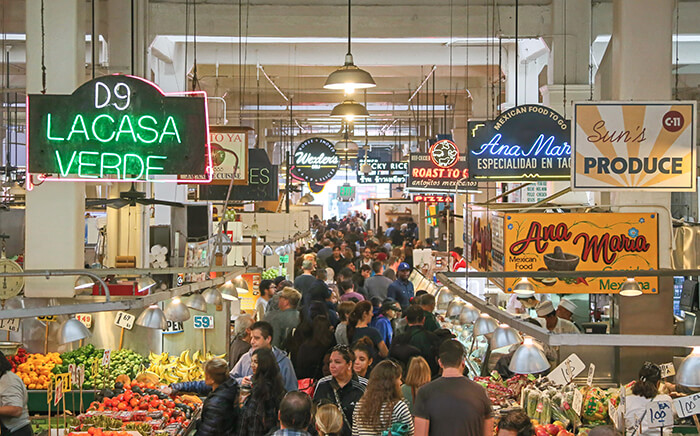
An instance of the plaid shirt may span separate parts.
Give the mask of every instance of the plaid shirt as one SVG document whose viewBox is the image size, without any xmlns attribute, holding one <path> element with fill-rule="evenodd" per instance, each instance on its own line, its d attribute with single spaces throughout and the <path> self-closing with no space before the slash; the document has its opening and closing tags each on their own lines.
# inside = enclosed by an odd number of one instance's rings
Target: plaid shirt
<svg viewBox="0 0 700 436">
<path fill-rule="evenodd" d="M 263 436 L 278 426 L 278 403 L 274 401 L 264 404 L 261 408 L 262 414 L 258 413 L 258 402 L 252 398 L 248 398 L 241 410 L 240 428 L 238 436 Z"/>
<path fill-rule="evenodd" d="M 310 433 L 306 431 L 302 430 L 286 429 L 279 429 L 270 436 L 310 436 Z"/>
</svg>

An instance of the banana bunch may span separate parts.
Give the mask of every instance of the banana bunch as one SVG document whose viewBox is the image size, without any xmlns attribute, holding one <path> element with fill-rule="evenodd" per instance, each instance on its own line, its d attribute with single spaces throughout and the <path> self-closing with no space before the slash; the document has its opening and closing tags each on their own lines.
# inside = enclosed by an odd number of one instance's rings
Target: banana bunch
<svg viewBox="0 0 700 436">
<path fill-rule="evenodd" d="M 204 380 L 204 375 L 203 366 L 205 362 L 215 357 L 222 358 L 226 355 L 217 356 L 207 352 L 206 355 L 197 350 L 191 357 L 189 350 L 185 350 L 178 356 L 171 355 L 166 352 L 159 354 L 149 353 L 149 359 L 150 365 L 145 371 L 158 376 L 162 382 L 170 384 L 172 383 Z"/>
</svg>

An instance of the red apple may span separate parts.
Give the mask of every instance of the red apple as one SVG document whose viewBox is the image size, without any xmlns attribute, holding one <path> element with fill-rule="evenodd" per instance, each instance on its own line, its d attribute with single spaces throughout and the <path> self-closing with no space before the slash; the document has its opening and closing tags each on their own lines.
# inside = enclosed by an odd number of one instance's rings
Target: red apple
<svg viewBox="0 0 700 436">
<path fill-rule="evenodd" d="M 545 428 L 550 435 L 553 436 L 558 436 L 556 435 L 560 432 L 561 428 L 553 424 L 547 424 L 545 427 Z"/>
</svg>

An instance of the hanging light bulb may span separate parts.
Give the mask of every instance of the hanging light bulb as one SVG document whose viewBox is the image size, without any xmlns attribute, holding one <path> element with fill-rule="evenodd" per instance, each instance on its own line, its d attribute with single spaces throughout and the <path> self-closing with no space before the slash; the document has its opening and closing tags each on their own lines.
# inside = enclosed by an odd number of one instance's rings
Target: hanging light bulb
<svg viewBox="0 0 700 436">
<path fill-rule="evenodd" d="M 351 99 L 347 98 L 343 102 L 335 106 L 331 112 L 330 117 L 337 118 L 343 118 L 348 122 L 352 122 L 356 118 L 365 118 L 370 116 L 366 108 L 361 104 Z"/>
<path fill-rule="evenodd" d="M 157 304 L 152 304 L 145 309 L 139 316 L 136 320 L 135 324 L 146 328 L 166 330 L 168 326 L 167 320 L 165 315 L 162 311 Z"/>
<path fill-rule="evenodd" d="M 465 303 L 459 315 L 459 319 L 460 323 L 465 324 L 471 324 L 479 319 L 479 313 L 473 305 L 469 303 Z"/>
<path fill-rule="evenodd" d="M 630 277 L 626 279 L 626 280 L 620 288 L 619 294 L 623 296 L 632 297 L 641 295 L 643 293 L 639 284 L 634 278 Z"/>
<path fill-rule="evenodd" d="M 491 349 L 497 349 L 521 343 L 523 339 L 518 332 L 507 324 L 500 324 L 495 330 L 491 339 Z"/>
<path fill-rule="evenodd" d="M 700 389 L 700 347 L 694 347 L 692 352 L 681 362 L 676 375 L 675 380 L 678 385 L 695 390 Z"/>
<path fill-rule="evenodd" d="M 522 345 L 515 351 L 509 365 L 509 370 L 514 373 L 519 374 L 534 374 L 549 370 L 550 365 L 544 353 L 540 347 L 534 343 L 533 339 L 528 337 L 524 341 Z"/>
<path fill-rule="evenodd" d="M 217 306 L 222 304 L 223 300 L 221 292 L 213 287 L 212 287 L 205 290 L 202 294 L 202 296 L 206 303 Z"/>
<path fill-rule="evenodd" d="M 88 338 L 91 336 L 91 332 L 87 329 L 83 323 L 74 318 L 70 318 L 62 323 L 59 328 L 58 337 L 58 341 L 61 345 L 69 343 Z"/>
<path fill-rule="evenodd" d="M 284 256 L 286 253 L 286 249 L 284 245 L 279 245 L 281 246 L 276 247 L 274 251 L 278 256 Z"/>
<path fill-rule="evenodd" d="M 535 294 L 535 289 L 533 285 L 529 281 L 526 277 L 522 277 L 520 281 L 514 286 L 513 291 L 515 294 L 524 295 L 531 295 Z"/>
<path fill-rule="evenodd" d="M 168 320 L 176 322 L 184 322 L 190 318 L 190 314 L 189 310 L 179 297 L 174 297 L 165 307 L 163 312 Z"/>
<path fill-rule="evenodd" d="M 487 335 L 492 333 L 496 330 L 497 326 L 496 321 L 487 314 L 483 313 L 479 317 L 475 322 L 474 327 L 474 335 L 477 336 Z"/>
<path fill-rule="evenodd" d="M 139 292 L 144 292 L 149 289 L 156 285 L 155 281 L 152 277 L 147 275 L 148 276 L 143 276 L 139 278 L 136 282 L 137 288 Z"/>
<path fill-rule="evenodd" d="M 202 295 L 198 293 L 194 293 L 191 297 L 187 302 L 186 305 L 188 308 L 202 312 L 207 312 L 207 303 Z"/>
<path fill-rule="evenodd" d="M 262 250 L 261 252 L 263 256 L 271 256 L 274 254 L 272 249 L 269 245 L 265 245 Z"/>
</svg>

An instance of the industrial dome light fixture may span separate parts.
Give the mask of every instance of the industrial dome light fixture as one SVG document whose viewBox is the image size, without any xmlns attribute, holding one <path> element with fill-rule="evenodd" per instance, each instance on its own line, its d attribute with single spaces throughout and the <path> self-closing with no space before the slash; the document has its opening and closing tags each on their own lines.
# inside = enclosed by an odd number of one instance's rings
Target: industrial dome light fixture
<svg viewBox="0 0 700 436">
<path fill-rule="evenodd" d="M 198 293 L 196 293 L 191 296 L 191 298 L 187 301 L 186 306 L 191 309 L 202 312 L 207 312 L 207 303 L 203 296 Z"/>
<path fill-rule="evenodd" d="M 542 372 L 549 369 L 550 365 L 544 353 L 540 347 L 534 343 L 533 339 L 528 337 L 524 341 L 523 343 L 514 353 L 508 368 L 511 372 L 518 374 L 534 374 Z"/>
<path fill-rule="evenodd" d="M 166 316 L 157 304 L 152 304 L 142 311 L 138 318 L 136 319 L 135 324 L 146 328 L 166 330 L 168 326 Z"/>
<path fill-rule="evenodd" d="M 621 287 L 619 294 L 623 296 L 630 297 L 639 296 L 643 293 L 639 284 L 633 277 L 628 277 Z"/>
<path fill-rule="evenodd" d="M 477 336 L 487 335 L 492 333 L 497 329 L 497 324 L 495 320 L 487 314 L 483 313 L 478 317 L 474 324 L 474 335 Z"/>
<path fill-rule="evenodd" d="M 88 338 L 91 336 L 91 332 L 87 329 L 83 323 L 74 318 L 70 318 L 61 324 L 58 333 L 58 341 L 61 345 L 69 343 Z"/>
<path fill-rule="evenodd" d="M 515 294 L 522 295 L 531 295 L 535 294 L 535 288 L 526 277 L 522 277 L 520 281 L 514 286 L 513 291 Z"/>
<path fill-rule="evenodd" d="M 147 275 L 148 276 L 143 276 L 139 278 L 136 282 L 138 291 L 143 292 L 150 289 L 151 288 L 156 285 L 156 282 L 151 276 Z"/>
<path fill-rule="evenodd" d="M 695 390 L 700 389 L 700 347 L 694 347 L 692 352 L 681 362 L 676 375 L 675 380 L 678 385 Z"/>
<path fill-rule="evenodd" d="M 351 0 L 348 0 L 348 49 L 345 58 L 345 62 L 343 66 L 329 75 L 324 85 L 324 89 L 344 90 L 346 94 L 351 94 L 357 89 L 363 89 L 375 87 L 376 83 L 368 72 L 359 68 L 355 65 L 351 51 L 351 27 L 352 23 L 351 10 Z"/>
<path fill-rule="evenodd" d="M 314 201 L 314 197 L 309 193 L 307 193 L 302 196 L 298 202 L 298 204 L 306 204 L 310 203 Z M 273 254 L 271 249 L 270 248 L 270 252 L 269 256 Z M 267 249 L 270 246 L 266 246 Z M 263 255 L 267 255 L 264 253 L 263 251 Z"/>
<path fill-rule="evenodd" d="M 479 319 L 479 311 L 471 304 L 467 302 L 463 306 L 460 314 L 459 315 L 459 319 L 460 323 L 465 324 L 471 324 L 475 322 Z"/>
<path fill-rule="evenodd" d="M 182 301 L 179 297 L 174 297 L 165 307 L 164 312 L 166 319 L 176 322 L 183 322 L 190 319 L 190 312 L 186 305 Z"/>
<path fill-rule="evenodd" d="M 352 99 L 346 98 L 343 102 L 335 106 L 331 112 L 330 117 L 337 118 L 342 118 L 351 123 L 355 118 L 365 118 L 370 116 L 366 108 L 362 104 L 358 103 Z"/>
<path fill-rule="evenodd" d="M 223 300 L 221 292 L 217 288 L 212 287 L 205 290 L 202 294 L 202 296 L 206 303 L 217 306 L 222 304 Z"/>
<path fill-rule="evenodd" d="M 500 324 L 495 330 L 491 339 L 491 349 L 497 349 L 521 343 L 523 339 L 518 332 L 507 324 Z"/>
<path fill-rule="evenodd" d="M 77 290 L 89 288 L 93 287 L 94 283 L 93 279 L 87 276 L 81 275 L 76 279 L 74 289 Z"/>
<path fill-rule="evenodd" d="M 274 253 L 272 249 L 269 245 L 265 245 L 262 250 L 261 253 L 263 256 L 272 256 Z M 303 200 L 303 197 L 302 198 Z"/>
</svg>

